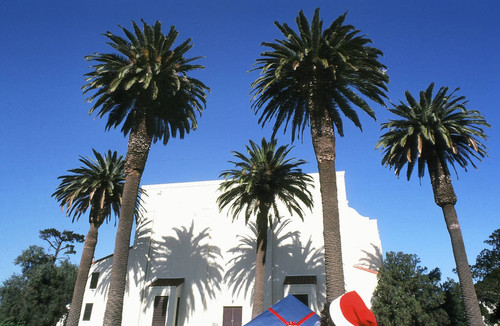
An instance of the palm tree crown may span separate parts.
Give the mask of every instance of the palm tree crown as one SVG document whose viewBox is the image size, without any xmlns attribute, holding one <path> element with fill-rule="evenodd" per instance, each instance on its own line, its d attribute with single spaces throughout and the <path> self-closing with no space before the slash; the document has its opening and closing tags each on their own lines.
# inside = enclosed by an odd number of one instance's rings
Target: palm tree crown
<svg viewBox="0 0 500 326">
<path fill-rule="evenodd" d="M 303 173 L 299 166 L 306 163 L 304 160 L 296 160 L 292 158 L 286 158 L 292 148 L 287 146 L 280 146 L 278 149 L 276 140 L 268 142 L 263 138 L 260 146 L 252 141 L 246 147 L 248 155 L 235 151 L 233 155 L 240 161 L 229 161 L 235 165 L 234 169 L 224 171 L 220 176 L 225 178 L 219 189 L 222 193 L 217 200 L 220 208 L 230 207 L 230 212 L 234 219 L 243 211 L 246 224 L 252 215 L 258 215 L 259 210 L 265 205 L 272 209 L 275 217 L 279 219 L 278 202 L 285 203 L 290 214 L 296 214 L 303 219 L 302 203 L 309 208 L 313 205 L 311 194 L 307 187 L 312 186 L 312 177 Z M 267 214 L 268 223 L 272 225 L 272 214 Z"/>
<path fill-rule="evenodd" d="M 67 171 L 73 174 L 60 176 L 61 182 L 52 196 L 59 202 L 62 208 L 66 208 L 66 215 L 73 216 L 73 220 L 77 219 L 90 208 L 89 222 L 100 226 L 104 221 L 104 219 L 108 220 L 113 213 L 118 216 L 121 203 L 125 176 L 123 171 L 124 167 L 124 161 L 122 156 L 118 156 L 117 152 L 109 152 L 104 156 L 93 149 L 95 160 L 88 157 L 80 157 L 81 167 Z M 97 211 L 101 211 L 103 220 L 97 220 Z"/>
<path fill-rule="evenodd" d="M 175 48 L 171 48 L 178 35 L 178 31 L 172 25 L 167 36 L 161 32 L 161 24 L 158 20 L 153 27 L 143 21 L 143 30 L 133 21 L 134 34 L 120 25 L 127 39 L 108 32 L 104 35 L 110 40 L 109 44 L 119 53 L 102 54 L 98 53 L 87 56 L 86 60 L 96 62 L 91 71 L 85 75 L 87 83 L 83 88 L 85 93 L 95 90 L 94 94 L 88 98 L 88 101 L 96 100 L 89 113 L 98 110 L 97 115 L 101 118 L 108 113 L 107 129 L 119 126 L 123 121 L 122 132 L 126 135 L 136 127 L 137 122 L 146 114 L 146 128 L 149 136 L 155 142 L 162 139 L 165 145 L 171 136 L 183 138 L 185 134 L 197 127 L 196 112 L 201 114 L 206 103 L 205 92 L 210 90 L 202 82 L 186 75 L 191 71 L 205 67 L 191 63 L 201 57 L 187 58 L 183 57 L 192 46 L 190 38 Z"/>
<path fill-rule="evenodd" d="M 359 30 L 350 25 L 343 25 L 346 13 L 337 18 L 327 29 L 323 30 L 318 7 L 315 11 L 311 25 L 301 10 L 296 20 L 298 33 L 286 24 L 274 23 L 287 38 L 270 43 L 265 41 L 261 44 L 272 49 L 262 53 L 253 70 L 261 70 L 261 76 L 251 85 L 256 99 L 252 107 L 258 112 L 264 106 L 258 122 L 263 125 L 275 117 L 274 135 L 283 124 L 285 131 L 290 122 L 292 130 L 292 140 L 301 135 L 306 125 L 312 120 L 320 120 L 326 113 L 333 122 L 339 134 L 343 137 L 343 127 L 340 111 L 358 127 L 362 128 L 358 116 L 352 105 L 360 108 L 374 118 L 374 112 L 358 93 L 382 105 L 387 89 L 388 77 L 385 72 L 386 67 L 377 60 L 383 54 L 380 50 L 367 46 L 372 40 L 358 34 Z"/>
<path fill-rule="evenodd" d="M 448 162 L 455 169 L 455 163 L 466 169 L 469 163 L 475 168 L 474 159 L 480 160 L 487 155 L 485 146 L 480 140 L 487 140 L 483 127 L 490 127 L 478 111 L 465 109 L 467 102 L 464 96 L 455 96 L 457 89 L 449 93 L 448 87 L 441 87 L 433 98 L 433 91 L 434 85 L 432 82 L 425 91 L 421 91 L 419 102 L 406 90 L 406 103 L 401 103 L 388 110 L 402 118 L 382 123 L 382 129 L 387 129 L 378 142 L 376 146 L 384 151 L 382 163 L 394 168 L 397 176 L 407 163 L 407 178 L 409 179 L 417 162 L 418 174 L 420 178 L 424 176 L 426 162 L 433 159 L 439 160 L 446 174 L 449 175 Z"/>
</svg>

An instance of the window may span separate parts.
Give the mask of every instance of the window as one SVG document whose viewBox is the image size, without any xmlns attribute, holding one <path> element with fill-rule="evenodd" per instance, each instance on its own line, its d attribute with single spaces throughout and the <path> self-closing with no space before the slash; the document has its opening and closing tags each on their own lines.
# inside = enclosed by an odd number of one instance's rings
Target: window
<svg viewBox="0 0 500 326">
<path fill-rule="evenodd" d="M 88 321 L 90 320 L 93 306 L 93 303 L 87 303 L 85 306 L 84 312 L 83 315 L 83 321 Z"/>
<path fill-rule="evenodd" d="M 152 326 L 164 326 L 166 322 L 167 312 L 167 310 L 168 296 L 155 296 L 154 305 L 153 315 Z"/>
<path fill-rule="evenodd" d="M 242 326 L 242 307 L 224 307 L 223 310 L 223 322 L 222 326 Z"/>
<path fill-rule="evenodd" d="M 182 320 L 178 322 L 179 316 L 179 309 L 181 309 L 179 302 L 180 295 L 184 278 L 158 278 L 149 284 L 149 287 L 147 297 L 147 317 L 153 326 L 165 326 L 168 321 L 168 325 L 173 325 L 182 324 Z"/>
<path fill-rule="evenodd" d="M 322 308 L 318 307 L 317 300 L 316 285 L 317 281 L 315 275 L 300 275 L 298 276 L 286 276 L 283 284 L 284 288 L 284 296 L 291 294 L 295 296 L 298 299 L 307 306 L 313 310 L 319 310 Z"/>
<path fill-rule="evenodd" d="M 94 272 L 93 274 L 92 272 L 90 284 L 90 289 L 96 289 L 97 287 L 98 280 L 99 276 L 99 272 Z"/>
</svg>

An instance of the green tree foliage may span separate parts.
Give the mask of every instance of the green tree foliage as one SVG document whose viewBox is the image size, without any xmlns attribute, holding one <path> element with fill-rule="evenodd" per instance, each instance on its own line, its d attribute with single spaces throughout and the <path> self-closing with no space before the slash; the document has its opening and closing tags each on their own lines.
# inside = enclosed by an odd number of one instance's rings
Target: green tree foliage
<svg viewBox="0 0 500 326">
<path fill-rule="evenodd" d="M 77 252 L 74 249 L 74 242 L 80 243 L 84 242 L 84 236 L 80 234 L 75 233 L 72 231 L 65 230 L 61 232 L 54 228 L 48 228 L 40 231 L 40 237 L 43 241 L 44 239 L 54 251 L 53 258 L 55 262 L 58 258 L 59 254 L 61 253 L 65 255 L 75 254 Z"/>
<path fill-rule="evenodd" d="M 67 311 L 67 306 L 71 300 L 72 291 L 77 272 L 77 267 L 66 260 L 55 262 L 55 256 L 45 252 L 44 248 L 37 246 L 31 246 L 26 250 L 14 261 L 22 267 L 22 273 L 13 275 L 3 283 L 0 289 L 0 326 L 54 326 Z"/>
<path fill-rule="evenodd" d="M 33 268 L 42 264 L 50 263 L 54 264 L 57 260 L 59 253 L 63 250 L 67 250 L 63 253 L 67 255 L 75 253 L 74 248 L 74 242 L 81 243 L 84 241 L 84 236 L 80 234 L 65 230 L 61 232 L 53 228 L 50 228 L 39 231 L 41 239 L 46 241 L 49 245 L 54 250 L 54 254 L 47 253 L 43 247 L 33 245 L 26 250 L 25 250 L 15 259 L 14 263 L 20 266 L 23 274 L 27 272 Z"/>
<path fill-rule="evenodd" d="M 476 289 L 478 297 L 482 305 L 482 312 L 489 325 L 493 325 L 500 321 L 500 229 L 496 229 L 485 242 L 485 243 L 492 247 L 492 248 L 483 249 L 476 259 L 476 263 L 472 267 L 473 274 L 476 281 Z"/>
<path fill-rule="evenodd" d="M 445 297 L 445 301 L 442 306 L 448 315 L 450 321 L 449 325 L 456 326 L 465 326 L 467 325 L 466 321 L 464 304 L 461 298 L 461 293 L 460 284 L 455 281 L 451 279 L 449 279 L 442 284 L 441 288 L 444 293 Z"/>
<path fill-rule="evenodd" d="M 417 256 L 400 252 L 388 252 L 378 274 L 378 284 L 374 293 L 372 310 L 377 318 L 378 325 L 383 326 L 437 326 L 450 325 L 449 319 L 446 312 L 442 307 L 445 302 L 445 296 L 439 285 L 440 273 L 438 268 L 427 273 L 427 268 L 419 266 L 420 262 Z"/>
<path fill-rule="evenodd" d="M 16 258 L 14 262 L 15 264 L 20 266 L 23 274 L 29 271 L 35 267 L 39 265 L 49 263 L 53 263 L 53 256 L 52 256 L 45 252 L 44 248 L 36 245 L 32 245 L 27 249 L 22 251 L 21 255 Z"/>
</svg>

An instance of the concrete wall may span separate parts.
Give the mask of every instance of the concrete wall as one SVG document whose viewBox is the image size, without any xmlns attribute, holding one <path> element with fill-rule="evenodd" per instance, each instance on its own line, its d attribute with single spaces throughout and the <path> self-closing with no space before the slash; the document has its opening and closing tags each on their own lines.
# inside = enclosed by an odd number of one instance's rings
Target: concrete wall
<svg viewBox="0 0 500 326">
<path fill-rule="evenodd" d="M 243 323 L 250 322 L 255 254 L 255 236 L 251 225 L 245 225 L 243 217 L 233 220 L 225 211 L 219 212 L 216 202 L 220 180 L 143 186 L 148 195 L 145 199 L 145 207 L 147 212 L 137 227 L 134 245 L 130 252 L 128 280 L 124 306 L 123 325 L 150 325 L 152 318 L 152 301 L 155 295 L 169 295 L 168 310 L 170 318 L 166 325 L 172 325 L 178 308 L 178 326 L 222 325 L 223 306 L 242 306 Z M 285 207 L 281 206 L 281 223 L 275 223 L 269 234 L 267 268 L 266 305 L 270 306 L 288 293 L 305 292 L 310 294 L 310 307 L 318 313 L 325 298 L 325 289 L 321 203 L 318 174 L 312 174 L 317 186 L 312 190 L 315 206 L 312 212 L 307 212 L 304 221 L 295 216 L 289 216 Z M 342 245 L 346 290 L 356 290 L 369 305 L 376 282 L 376 272 L 381 262 L 381 245 L 376 221 L 362 216 L 348 206 L 343 172 L 337 172 Z M 94 263 L 93 270 L 101 273 L 97 289 L 86 291 L 84 303 L 94 303 L 91 321 L 82 321 L 79 325 L 101 325 L 103 317 L 112 256 Z M 316 284 L 284 284 L 286 276 L 316 276 Z M 175 279 L 185 279 L 181 286 L 149 286 L 159 279 Z"/>
</svg>

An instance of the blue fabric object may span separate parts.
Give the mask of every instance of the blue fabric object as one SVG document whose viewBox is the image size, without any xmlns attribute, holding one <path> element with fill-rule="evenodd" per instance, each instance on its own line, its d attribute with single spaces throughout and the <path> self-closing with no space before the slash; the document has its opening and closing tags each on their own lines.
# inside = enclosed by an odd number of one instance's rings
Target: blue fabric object
<svg viewBox="0 0 500 326">
<path fill-rule="evenodd" d="M 290 294 L 265 311 L 244 326 L 278 326 L 289 325 L 312 326 L 320 326 L 320 317 L 316 314 L 299 300 Z"/>
</svg>

